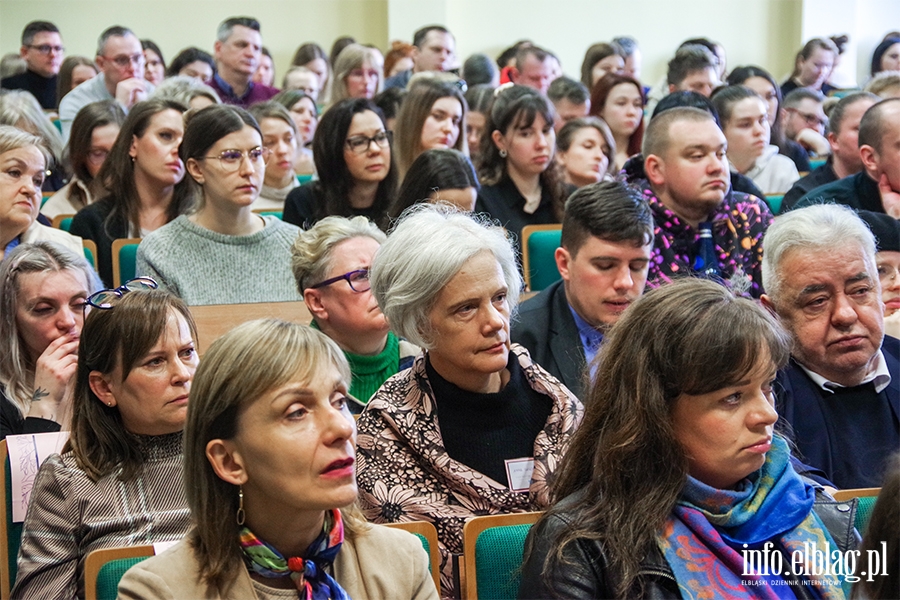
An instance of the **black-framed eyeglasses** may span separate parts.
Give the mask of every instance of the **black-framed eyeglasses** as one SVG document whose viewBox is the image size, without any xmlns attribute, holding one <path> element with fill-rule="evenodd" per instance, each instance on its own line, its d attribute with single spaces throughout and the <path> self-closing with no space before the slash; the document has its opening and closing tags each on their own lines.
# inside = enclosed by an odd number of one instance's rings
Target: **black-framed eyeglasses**
<svg viewBox="0 0 900 600">
<path fill-rule="evenodd" d="M 138 277 L 127 281 L 122 285 L 114 289 L 108 289 L 99 291 L 89 296 L 85 302 L 85 309 L 89 306 L 100 309 L 110 309 L 114 307 L 113 302 L 119 299 L 128 292 L 143 290 L 157 289 L 158 285 L 156 281 L 148 277 Z"/>
<path fill-rule="evenodd" d="M 345 143 L 348 149 L 355 154 L 363 154 L 367 152 L 373 142 L 380 148 L 385 148 L 389 146 L 391 138 L 390 132 L 385 131 L 381 131 L 370 137 L 363 135 L 356 135 L 347 139 Z"/>
<path fill-rule="evenodd" d="M 60 45 L 40 44 L 42 45 L 28 45 L 27 47 L 36 51 L 40 54 L 48 55 L 52 52 L 50 51 L 60 54 L 65 51 L 65 47 Z"/>
<path fill-rule="evenodd" d="M 215 159 L 219 161 L 223 169 L 228 172 L 233 172 L 239 169 L 245 155 L 253 165 L 266 164 L 271 154 L 269 148 L 258 146 L 245 151 L 234 149 L 223 150 L 219 155 L 200 157 L 202 159 Z"/>
<path fill-rule="evenodd" d="M 346 280 L 354 292 L 361 293 L 370 290 L 371 286 L 369 281 L 370 269 L 366 268 L 352 271 L 326 280 L 311 286 L 311 289 L 316 289 L 327 286 L 342 280 Z"/>
</svg>

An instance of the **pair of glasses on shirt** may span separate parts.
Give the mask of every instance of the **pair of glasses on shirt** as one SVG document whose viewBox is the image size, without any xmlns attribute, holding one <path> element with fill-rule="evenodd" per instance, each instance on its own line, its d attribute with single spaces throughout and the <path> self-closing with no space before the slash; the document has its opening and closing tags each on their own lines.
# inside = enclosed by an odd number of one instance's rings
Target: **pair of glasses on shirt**
<svg viewBox="0 0 900 600">
<path fill-rule="evenodd" d="M 354 292 L 361 293 L 371 289 L 369 278 L 370 270 L 366 268 L 352 271 L 326 280 L 311 286 L 312 289 L 317 289 L 323 287 L 328 286 L 341 280 L 346 280 Z"/>
<path fill-rule="evenodd" d="M 87 298 L 85 302 L 85 308 L 90 307 L 107 310 L 114 308 L 114 303 L 128 293 L 133 291 L 144 290 L 157 289 L 158 285 L 156 281 L 148 277 L 139 277 L 126 281 L 124 284 L 117 288 L 98 291 Z"/>
<path fill-rule="evenodd" d="M 345 143 L 349 150 L 356 154 L 362 154 L 367 153 L 373 141 L 379 148 L 385 148 L 389 146 L 391 137 L 389 132 L 381 131 L 370 137 L 363 135 L 356 135 L 347 139 Z"/>
<path fill-rule="evenodd" d="M 227 172 L 233 172 L 239 169 L 245 155 L 250 163 L 256 166 L 266 164 L 271 154 L 268 148 L 259 146 L 245 151 L 234 149 L 225 150 L 216 156 L 212 156 L 200 157 L 203 159 L 213 159 L 218 160 L 223 169 Z"/>
</svg>

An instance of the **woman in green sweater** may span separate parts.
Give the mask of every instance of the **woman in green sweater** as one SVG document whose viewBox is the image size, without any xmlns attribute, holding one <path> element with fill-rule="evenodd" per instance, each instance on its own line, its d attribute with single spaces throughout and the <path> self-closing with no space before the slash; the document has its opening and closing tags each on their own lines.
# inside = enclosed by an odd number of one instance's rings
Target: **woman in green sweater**
<svg viewBox="0 0 900 600">
<path fill-rule="evenodd" d="M 352 412 L 358 413 L 370 398 L 389 377 L 410 366 L 419 348 L 397 338 L 393 333 L 370 291 L 369 270 L 375 253 L 387 237 L 374 223 L 361 216 L 349 218 L 333 216 L 323 219 L 298 236 L 292 248 L 292 268 L 297 285 L 313 318 L 312 326 L 322 331 L 339 345 L 350 363 L 352 374 L 350 396 L 358 402 L 350 407 Z"/>
</svg>

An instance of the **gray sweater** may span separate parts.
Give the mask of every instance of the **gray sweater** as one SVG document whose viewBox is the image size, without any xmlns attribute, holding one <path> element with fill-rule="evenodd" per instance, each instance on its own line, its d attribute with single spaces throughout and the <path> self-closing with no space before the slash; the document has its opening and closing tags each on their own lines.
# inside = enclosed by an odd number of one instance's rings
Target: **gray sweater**
<svg viewBox="0 0 900 600">
<path fill-rule="evenodd" d="M 271 216 L 264 217 L 265 229 L 247 236 L 234 236 L 217 233 L 192 223 L 186 216 L 182 215 L 144 238 L 137 251 L 137 275 L 152 277 L 164 288 L 178 295 L 189 305 L 228 304 L 301 300 L 290 266 L 290 249 L 299 232 L 299 228 Z"/>
</svg>

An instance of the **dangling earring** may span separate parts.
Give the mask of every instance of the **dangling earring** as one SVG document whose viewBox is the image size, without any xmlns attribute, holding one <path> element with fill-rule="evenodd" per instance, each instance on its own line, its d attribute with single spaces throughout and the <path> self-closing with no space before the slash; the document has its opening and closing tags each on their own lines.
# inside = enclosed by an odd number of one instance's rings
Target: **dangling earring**
<svg viewBox="0 0 900 600">
<path fill-rule="evenodd" d="M 237 510 L 236 517 L 236 521 L 239 526 L 243 526 L 245 521 L 245 513 L 243 505 L 243 494 L 242 485 L 239 488 L 239 506 Z"/>
<path fill-rule="evenodd" d="M 507 151 L 504 149 L 500 149 L 499 152 L 500 157 L 505 159 L 508 155 Z"/>
</svg>

